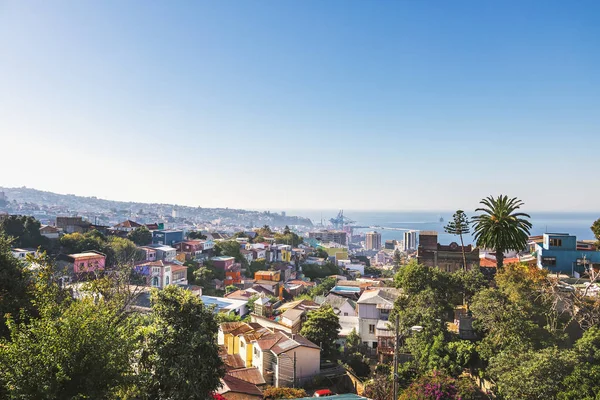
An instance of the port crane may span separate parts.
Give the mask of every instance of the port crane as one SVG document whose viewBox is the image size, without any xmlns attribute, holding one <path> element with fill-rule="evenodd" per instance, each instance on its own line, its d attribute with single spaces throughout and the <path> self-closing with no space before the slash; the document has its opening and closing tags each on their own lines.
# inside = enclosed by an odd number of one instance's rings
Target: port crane
<svg viewBox="0 0 600 400">
<path fill-rule="evenodd" d="M 343 229 L 344 226 L 352 224 L 356 222 L 344 216 L 343 210 L 340 210 L 337 216 L 338 217 L 332 218 L 329 220 L 332 224 L 335 229 Z"/>
</svg>

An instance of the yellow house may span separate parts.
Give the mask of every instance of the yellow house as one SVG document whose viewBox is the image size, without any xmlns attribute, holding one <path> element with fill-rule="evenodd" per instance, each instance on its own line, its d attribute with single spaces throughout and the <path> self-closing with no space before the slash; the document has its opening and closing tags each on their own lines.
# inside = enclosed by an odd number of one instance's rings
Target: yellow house
<svg viewBox="0 0 600 400">
<path fill-rule="evenodd" d="M 223 323 L 219 326 L 218 339 L 218 345 L 224 345 L 227 351 L 227 354 L 233 355 L 234 354 L 239 354 L 240 342 L 239 335 L 250 331 L 254 329 L 246 323 L 242 322 L 226 322 L 228 323 Z"/>
<path fill-rule="evenodd" d="M 257 280 L 262 280 L 269 281 L 278 282 L 281 280 L 281 276 L 280 271 L 256 271 L 255 274 L 254 279 Z"/>
<path fill-rule="evenodd" d="M 256 327 L 256 329 L 238 335 L 239 345 L 239 350 L 237 354 L 241 357 L 244 362 L 246 367 L 252 367 L 253 356 L 254 350 L 254 346 L 257 340 L 266 334 L 272 333 L 269 329 L 262 327 L 255 323 L 251 323 L 251 327 Z"/>
<path fill-rule="evenodd" d="M 292 256 L 292 252 L 291 250 L 287 250 L 283 249 L 285 250 L 281 250 L 281 253 L 282 261 L 287 262 L 291 262 Z"/>
</svg>

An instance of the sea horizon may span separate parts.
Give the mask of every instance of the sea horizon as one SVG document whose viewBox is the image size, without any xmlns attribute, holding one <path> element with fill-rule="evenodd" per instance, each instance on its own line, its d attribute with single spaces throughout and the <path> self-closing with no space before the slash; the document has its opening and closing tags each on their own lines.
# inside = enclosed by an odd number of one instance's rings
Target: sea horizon
<svg viewBox="0 0 600 400">
<path fill-rule="evenodd" d="M 375 230 L 382 234 L 382 242 L 389 240 L 402 240 L 404 231 L 408 230 L 431 231 L 438 231 L 438 241 L 443 244 L 461 241 L 457 236 L 445 233 L 444 227 L 451 218 L 455 211 L 440 210 L 436 211 L 372 211 L 344 210 L 344 216 L 354 221 L 356 226 L 367 226 L 368 228 L 354 229 L 359 233 L 374 230 L 370 227 L 382 227 Z M 600 217 L 600 212 L 573 212 L 545 211 L 541 212 L 522 210 L 531 216 L 530 220 L 533 226 L 530 235 L 539 235 L 545 233 L 564 233 L 575 235 L 578 240 L 593 240 L 594 236 L 590 228 L 594 221 Z M 295 215 L 308 218 L 316 225 L 320 223 L 322 218 L 326 226 L 330 219 L 336 217 L 339 211 L 330 209 L 316 210 L 289 209 L 284 211 L 289 215 Z M 469 234 L 463 237 L 465 244 L 473 244 L 473 236 Z M 465 212 L 470 217 L 478 214 L 474 212 Z M 444 222 L 439 222 L 442 217 Z M 393 228 L 393 230 L 381 228 Z"/>
</svg>

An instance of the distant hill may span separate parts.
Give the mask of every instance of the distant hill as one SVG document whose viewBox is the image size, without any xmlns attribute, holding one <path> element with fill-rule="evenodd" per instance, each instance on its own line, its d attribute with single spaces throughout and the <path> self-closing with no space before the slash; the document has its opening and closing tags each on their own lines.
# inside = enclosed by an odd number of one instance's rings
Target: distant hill
<svg viewBox="0 0 600 400">
<path fill-rule="evenodd" d="M 70 194 L 61 194 L 24 187 L 18 188 L 0 187 L 0 192 L 4 192 L 6 200 L 5 211 L 10 212 L 16 212 L 20 210 L 52 212 L 61 215 L 71 214 L 101 216 L 106 216 L 109 220 L 113 216 L 117 220 L 124 216 L 131 217 L 139 216 L 148 219 L 162 217 L 171 218 L 174 209 L 177 218 L 194 223 L 219 219 L 225 223 L 261 226 L 265 224 L 273 226 L 293 225 L 312 226 L 311 220 L 307 218 L 294 216 L 286 216 L 276 213 L 226 208 L 214 208 L 192 207 L 174 204 L 132 202 L 101 199 L 94 196 L 87 197 Z"/>
</svg>

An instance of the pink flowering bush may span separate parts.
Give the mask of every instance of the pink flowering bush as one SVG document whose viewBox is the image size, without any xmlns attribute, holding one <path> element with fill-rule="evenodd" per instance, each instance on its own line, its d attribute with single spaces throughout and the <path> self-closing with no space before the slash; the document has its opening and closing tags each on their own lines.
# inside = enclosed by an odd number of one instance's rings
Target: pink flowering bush
<svg viewBox="0 0 600 400">
<path fill-rule="evenodd" d="M 398 400 L 476 400 L 485 398 L 483 394 L 477 387 L 473 381 L 466 377 L 460 378 L 454 378 L 434 369 L 430 374 L 422 376 L 414 381 L 408 388 L 403 391 Z"/>
</svg>

